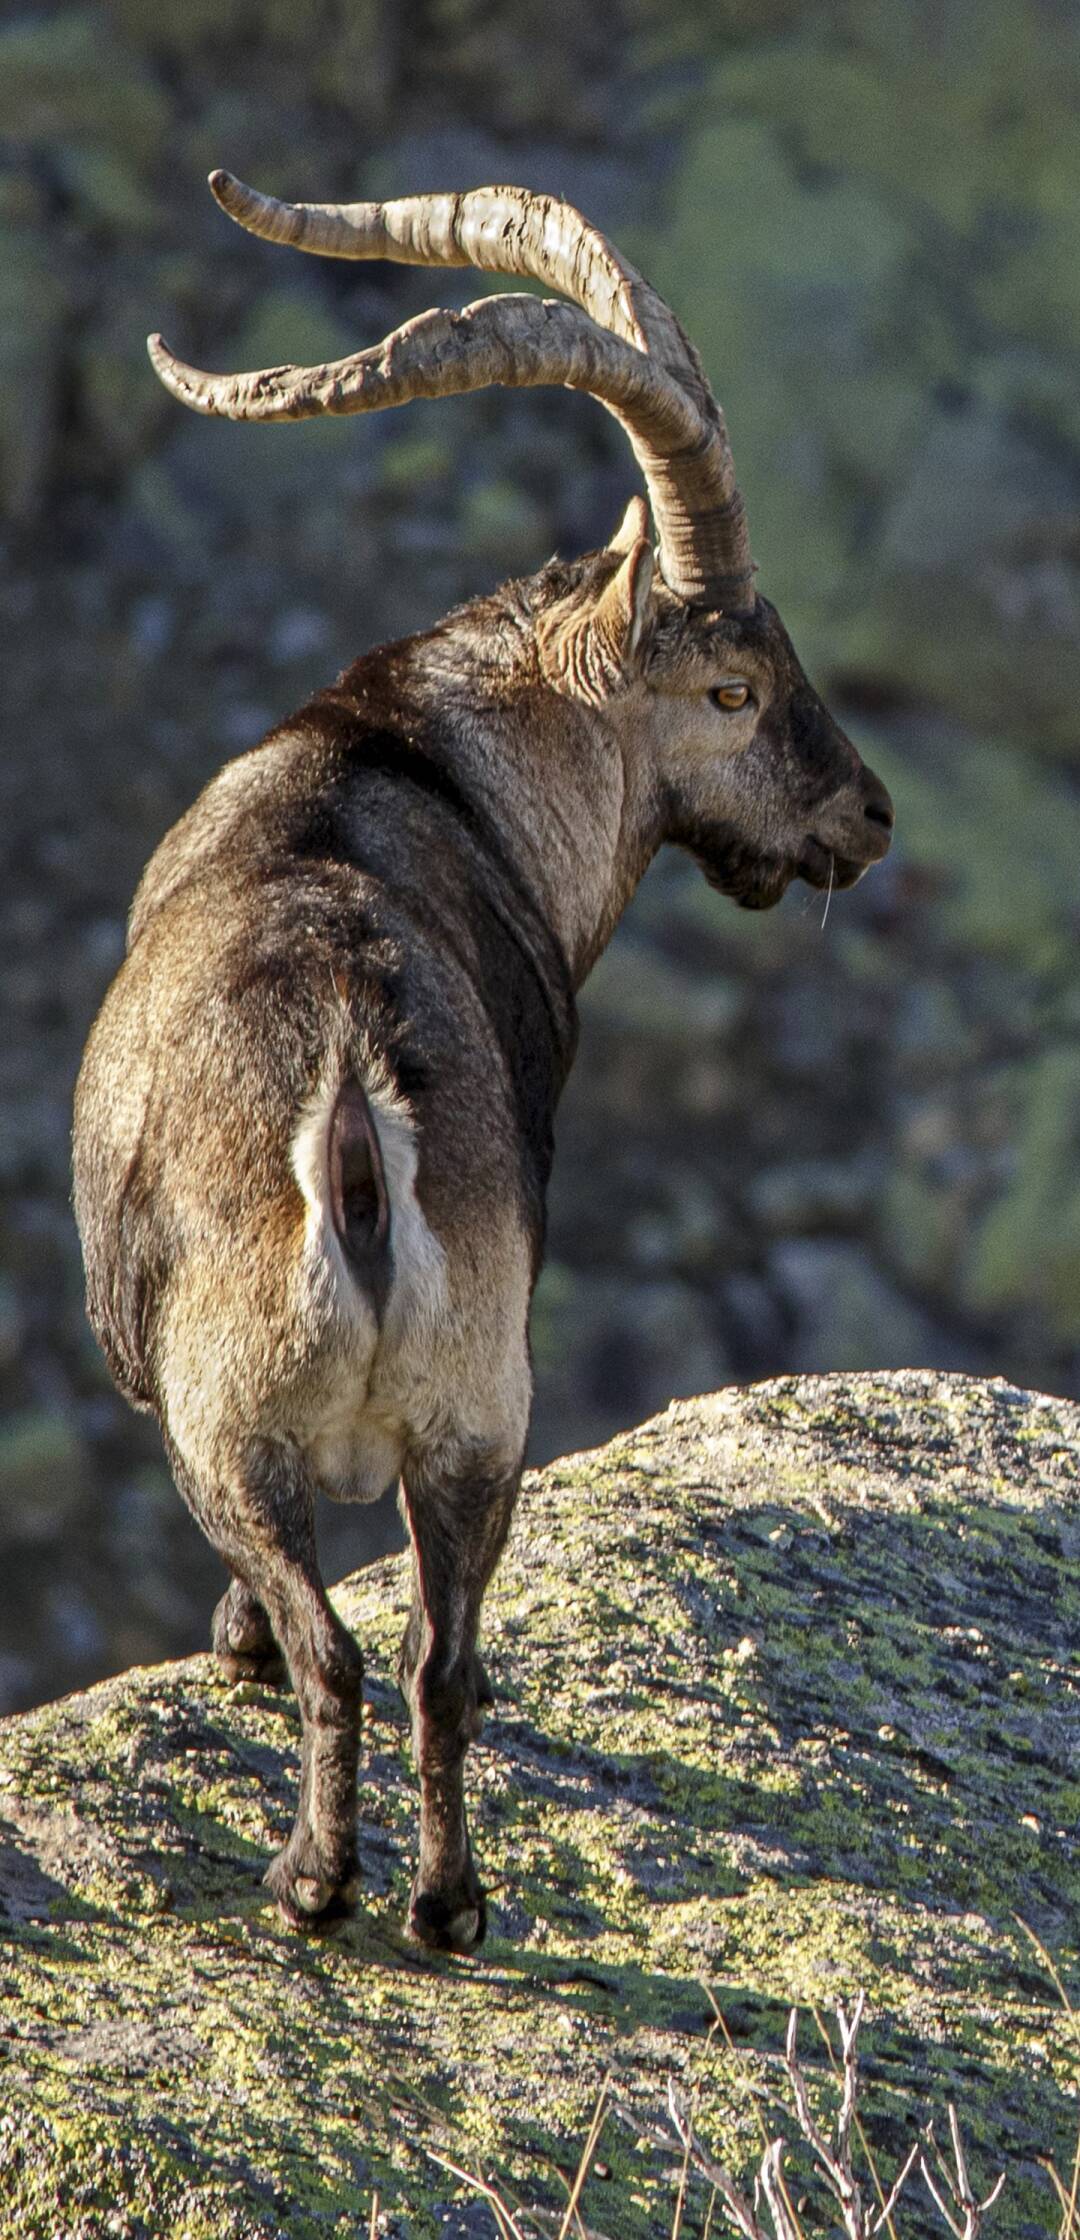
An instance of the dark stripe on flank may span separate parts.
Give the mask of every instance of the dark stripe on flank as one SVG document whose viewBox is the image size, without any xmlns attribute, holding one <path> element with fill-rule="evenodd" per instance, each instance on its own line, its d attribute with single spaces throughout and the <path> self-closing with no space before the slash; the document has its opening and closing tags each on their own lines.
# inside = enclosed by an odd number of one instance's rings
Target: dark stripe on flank
<svg viewBox="0 0 1080 2240">
<path fill-rule="evenodd" d="M 420 792 L 449 817 L 463 873 L 459 922 L 480 965 L 475 982 L 503 1058 L 517 1122 L 529 1224 L 539 1254 L 542 1240 L 545 1194 L 553 1153 L 555 1108 L 575 1053 L 578 1026 L 573 987 L 566 959 L 527 880 L 511 857 L 485 809 L 471 797 L 450 762 L 454 742 L 441 742 L 438 720 L 423 710 L 399 711 L 408 731 L 372 721 L 374 692 L 355 697 L 348 678 L 318 697 L 301 713 L 316 735 L 335 747 L 338 763 L 336 785 L 346 794 L 366 772 Z M 300 846 L 312 854 L 354 860 L 343 839 L 332 787 L 317 803 Z M 461 953 L 454 926 L 446 923 L 442 936 Z"/>
</svg>

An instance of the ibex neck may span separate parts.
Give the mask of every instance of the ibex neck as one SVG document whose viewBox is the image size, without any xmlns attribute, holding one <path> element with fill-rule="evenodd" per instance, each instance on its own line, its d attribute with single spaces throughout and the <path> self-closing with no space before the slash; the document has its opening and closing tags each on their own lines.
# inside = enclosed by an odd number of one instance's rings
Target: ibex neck
<svg viewBox="0 0 1080 2240">
<path fill-rule="evenodd" d="M 515 647 L 512 665 L 505 644 L 478 643 L 471 633 L 418 641 L 413 651 L 427 706 L 434 711 L 461 778 L 526 881 L 564 955 L 576 990 L 607 943 L 656 849 L 659 837 L 648 776 L 633 754 L 628 735 L 603 711 L 594 711 L 556 693 L 540 679 L 530 644 Z"/>
</svg>

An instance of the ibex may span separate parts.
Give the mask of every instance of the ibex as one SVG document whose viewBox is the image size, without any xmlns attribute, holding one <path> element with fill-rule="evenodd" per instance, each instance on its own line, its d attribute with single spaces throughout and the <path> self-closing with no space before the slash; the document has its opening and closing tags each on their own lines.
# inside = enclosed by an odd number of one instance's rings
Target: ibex
<svg viewBox="0 0 1080 2240">
<path fill-rule="evenodd" d="M 477 268 L 539 279 L 569 301 L 505 294 L 412 319 L 377 346 L 332 364 L 214 377 L 187 367 L 151 337 L 152 364 L 173 395 L 200 412 L 255 421 L 365 411 L 497 385 L 563 384 L 597 398 L 623 425 L 643 473 L 654 520 L 636 497 L 609 545 L 462 606 L 425 633 L 371 652 L 214 779 L 158 848 L 136 892 L 125 959 L 92 1031 L 76 1094 L 75 1179 L 91 1320 L 122 1392 L 157 1415 L 178 1487 L 233 1579 L 213 1618 L 213 1646 L 230 1676 L 290 1674 L 303 1722 L 299 1815 L 265 1878 L 287 1921 L 300 1927 L 342 1911 L 353 1890 L 361 1655 L 329 1604 L 315 1559 L 314 1495 L 367 1501 L 399 1476 L 414 1582 L 400 1665 L 420 1783 L 420 1839 L 409 1926 L 426 1945 L 467 1953 L 483 1940 L 486 1908 L 466 1829 L 462 1761 L 491 1693 L 475 1644 L 482 1597 L 506 1538 L 521 1472 L 532 1390 L 526 1324 L 541 1253 L 554 1112 L 575 1048 L 575 995 L 662 842 L 688 849 L 715 888 L 752 910 L 775 904 L 793 878 L 847 888 L 889 848 L 890 799 L 808 682 L 778 615 L 755 591 L 746 523 L 723 418 L 694 349 L 660 297 L 573 208 L 513 187 L 347 206 L 281 205 L 217 171 L 210 185 L 227 214 L 258 235 L 322 255 Z"/>
</svg>

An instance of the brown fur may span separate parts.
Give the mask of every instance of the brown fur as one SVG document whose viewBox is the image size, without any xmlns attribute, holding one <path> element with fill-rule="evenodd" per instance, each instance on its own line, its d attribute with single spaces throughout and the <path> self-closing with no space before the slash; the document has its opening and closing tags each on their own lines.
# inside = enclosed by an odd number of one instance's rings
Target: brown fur
<svg viewBox="0 0 1080 2240">
<path fill-rule="evenodd" d="M 303 1924 L 340 1908 L 352 1884 L 360 1657 L 327 1603 L 314 1554 L 313 1498 L 371 1498 L 398 1472 L 414 1551 L 414 1600 L 401 1658 L 421 1785 L 420 1857 L 410 1921 L 427 1943 L 471 1950 L 484 1934 L 484 1905 L 464 1822 L 461 1761 L 489 1694 L 475 1646 L 481 1599 L 509 1527 L 530 1411 L 527 1310 L 540 1257 L 554 1113 L 576 1042 L 574 995 L 661 842 L 689 847 L 713 882 L 750 908 L 774 902 L 793 876 L 847 885 L 888 846 L 889 800 L 808 685 L 778 618 L 763 600 L 741 618 L 691 611 L 654 580 L 641 511 L 633 508 L 611 548 L 462 608 L 426 635 L 371 653 L 252 752 L 227 766 L 161 844 L 137 891 L 126 958 L 91 1034 L 76 1096 L 75 1180 L 91 1319 L 122 1390 L 158 1415 L 180 1490 L 235 1578 L 215 1617 L 214 1643 L 228 1671 L 269 1673 L 283 1657 L 302 1708 L 303 1758 L 298 1822 L 267 1877 L 288 1919 Z M 719 711 L 708 695 L 734 675 L 754 693 L 742 712 Z"/>
</svg>

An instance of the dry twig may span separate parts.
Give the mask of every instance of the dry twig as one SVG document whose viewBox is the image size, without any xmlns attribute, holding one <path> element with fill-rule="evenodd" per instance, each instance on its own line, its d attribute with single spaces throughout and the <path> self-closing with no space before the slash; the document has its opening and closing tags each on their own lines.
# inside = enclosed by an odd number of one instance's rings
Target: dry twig
<svg viewBox="0 0 1080 2240">
<path fill-rule="evenodd" d="M 932 2125 L 928 2126 L 925 2137 L 936 2158 L 944 2194 L 931 2174 L 925 2154 L 919 2153 L 920 2172 L 940 2212 L 957 2240 L 979 2240 L 983 2218 L 999 2197 L 1005 2182 L 1005 2172 L 1000 2173 L 990 2192 L 982 2202 L 978 2202 L 970 2184 L 955 2107 L 950 2102 L 948 2112 L 954 2167 L 950 2169 L 937 2145 Z"/>
<path fill-rule="evenodd" d="M 858 2041 L 865 2008 L 864 1994 L 860 1993 L 849 2016 L 842 2004 L 837 2009 L 841 2053 L 838 2063 L 829 2046 L 840 2084 L 840 2097 L 830 2137 L 814 2114 L 797 2047 L 798 2013 L 794 2008 L 789 2018 L 783 2063 L 799 2131 L 809 2147 L 816 2167 L 837 2206 L 846 2240 L 876 2240 L 883 2228 L 892 2234 L 892 2215 L 913 2171 L 918 2167 L 955 2240 L 980 2240 L 983 2220 L 998 2198 L 1004 2184 L 1003 2172 L 983 2201 L 977 2200 L 971 2185 L 955 2109 L 949 2105 L 952 2165 L 945 2163 L 929 2130 L 911 2149 L 886 2193 L 868 2149 L 858 2114 Z M 751 2201 L 728 2170 L 707 2153 L 696 2136 L 685 2101 L 669 2083 L 668 2102 L 670 2121 L 683 2151 L 683 2160 L 707 2180 L 742 2240 L 805 2240 L 782 2175 L 787 2142 L 781 2135 L 766 2139 Z M 852 2136 L 863 2145 L 879 2201 L 869 2204 L 852 2161 Z M 929 2144 L 939 2164 L 936 2177 L 928 2170 L 925 2149 Z M 761 2221 L 764 2202 L 772 2232 Z"/>
</svg>

